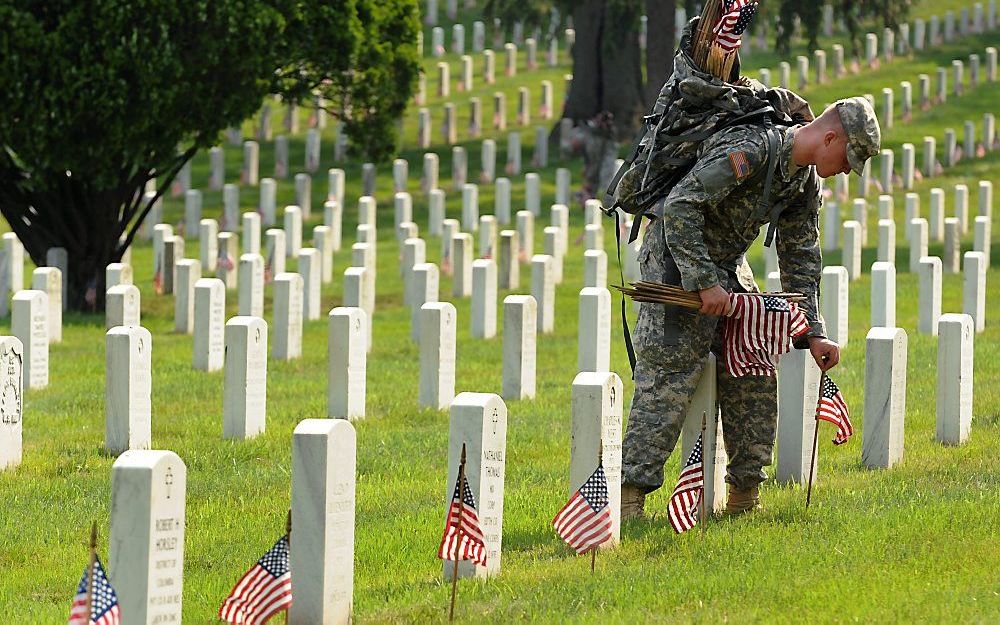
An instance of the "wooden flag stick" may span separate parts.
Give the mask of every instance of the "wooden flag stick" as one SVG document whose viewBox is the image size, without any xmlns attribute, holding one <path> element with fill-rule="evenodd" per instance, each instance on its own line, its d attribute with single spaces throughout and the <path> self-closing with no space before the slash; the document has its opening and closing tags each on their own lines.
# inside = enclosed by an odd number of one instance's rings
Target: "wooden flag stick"
<svg viewBox="0 0 1000 625">
<path fill-rule="evenodd" d="M 701 523 L 702 538 L 704 537 L 706 529 L 706 523 L 705 512 L 706 508 L 705 499 L 706 490 L 705 485 L 706 478 L 705 467 L 705 437 L 707 417 L 707 412 L 703 410 L 703 416 L 701 430 L 702 451 L 701 464 L 701 469 L 703 485 L 701 490 L 699 519 Z"/>
<path fill-rule="evenodd" d="M 85 611 L 86 618 L 86 622 L 89 623 L 91 619 L 92 609 L 92 601 L 94 585 L 94 576 L 96 565 L 97 527 L 96 520 L 92 524 L 89 547 L 89 562 L 87 572 L 87 585 Z"/>
<path fill-rule="evenodd" d="M 290 508 L 287 513 L 286 520 L 286 533 L 288 545 L 290 550 L 291 539 L 292 523 L 292 514 Z M 284 611 L 284 621 L 285 625 L 288 625 L 289 621 L 289 609 L 286 607 Z"/>
<path fill-rule="evenodd" d="M 815 425 L 812 446 L 812 453 L 810 459 L 810 466 L 808 478 L 808 482 L 806 508 L 808 509 L 811 501 L 811 495 L 817 451 L 818 433 L 819 422 L 818 411 L 814 417 Z M 821 396 L 822 393 L 823 383 L 826 377 L 826 371 L 822 372 L 819 387 Z"/>
<path fill-rule="evenodd" d="M 595 546 L 591 550 L 592 557 L 591 558 L 590 569 L 592 574 L 594 573 L 595 569 L 596 560 L 596 556 L 598 548 L 599 547 Z"/>
<path fill-rule="evenodd" d="M 463 441 L 462 447 L 457 485 L 459 500 L 457 525 L 455 533 L 455 544 L 453 564 L 453 572 L 452 589 L 449 616 L 449 622 L 453 622 L 455 604 L 457 589 L 459 554 L 461 535 L 462 520 L 464 508 L 464 485 L 466 458 L 466 446 Z"/>
</svg>

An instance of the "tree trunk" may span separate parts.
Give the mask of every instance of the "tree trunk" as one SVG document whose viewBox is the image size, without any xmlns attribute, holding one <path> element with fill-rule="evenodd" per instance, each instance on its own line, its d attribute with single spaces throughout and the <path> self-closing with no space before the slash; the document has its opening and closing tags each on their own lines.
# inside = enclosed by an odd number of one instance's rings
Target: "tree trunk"
<svg viewBox="0 0 1000 625">
<path fill-rule="evenodd" d="M 572 52 L 574 73 L 563 115 L 579 123 L 603 111 L 610 111 L 614 116 L 618 136 L 629 136 L 634 133 L 645 110 L 640 54 L 637 28 L 631 28 L 632 22 L 638 24 L 638 4 L 634 15 L 609 17 L 605 0 L 584 0 L 572 11 L 577 40 Z"/>
<path fill-rule="evenodd" d="M 662 86 L 673 70 L 673 59 L 677 43 L 674 36 L 676 27 L 676 0 L 645 0 L 647 23 L 645 103 L 648 110 L 652 108 Z"/>
</svg>

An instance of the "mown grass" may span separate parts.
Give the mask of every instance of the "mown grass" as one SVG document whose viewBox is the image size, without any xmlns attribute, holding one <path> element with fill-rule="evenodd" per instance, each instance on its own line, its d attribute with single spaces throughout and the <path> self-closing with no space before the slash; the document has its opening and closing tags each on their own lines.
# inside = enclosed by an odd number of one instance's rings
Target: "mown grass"
<svg viewBox="0 0 1000 625">
<path fill-rule="evenodd" d="M 750 518 L 712 523 L 705 534 L 674 535 L 663 514 L 669 492 L 657 492 L 648 503 L 653 519 L 624 526 L 622 548 L 599 556 L 596 576 L 554 536 L 548 524 L 566 495 L 570 442 L 570 391 L 576 363 L 577 295 L 582 283 L 582 245 L 571 244 L 557 298 L 556 331 L 539 337 L 537 399 L 510 402 L 502 575 L 490 581 L 462 583 L 458 613 L 461 620 L 560 622 L 661 620 L 801 622 L 990 621 L 1000 614 L 998 533 L 1000 473 L 992 457 L 1000 442 L 999 297 L 987 297 L 987 331 L 976 336 L 974 421 L 970 442 L 958 448 L 943 447 L 934 441 L 937 339 L 916 333 L 917 279 L 906 271 L 907 247 L 898 230 L 897 322 L 909 335 L 905 458 L 890 471 L 868 471 L 860 466 L 864 363 L 870 283 L 866 275 L 851 285 L 851 329 L 842 364 L 833 374 L 849 401 L 858 435 L 846 446 L 833 448 L 826 426 L 821 434 L 820 473 L 811 510 L 805 511 L 802 487 L 765 483 L 765 511 Z M 302 418 L 325 417 L 326 320 L 306 324 L 302 359 L 288 363 L 269 361 L 267 433 L 250 442 L 221 440 L 222 376 L 191 369 L 191 337 L 172 334 L 173 298 L 153 295 L 151 249 L 140 243 L 132 254 L 137 283 L 143 290 L 143 324 L 153 332 L 153 446 L 176 451 L 188 465 L 184 623 L 209 623 L 236 578 L 278 537 L 289 502 L 291 431 Z M 382 166 L 379 178 L 378 297 L 374 349 L 368 360 L 368 417 L 358 423 L 358 458 L 355 615 L 360 622 L 444 621 L 448 595 L 435 557 L 444 505 L 448 413 L 417 409 L 417 350 L 409 338 L 409 312 L 402 307 L 388 169 Z M 0 518 L 0 612 L 8 622 L 54 623 L 64 619 L 85 558 L 88 524 L 97 519 L 106 556 L 112 458 L 103 452 L 103 317 L 68 314 L 62 344 L 51 346 L 50 387 L 25 396 L 25 459 L 17 470 L 0 473 L 5 506 Z M 984 47 L 986 41 L 972 38 L 950 48 L 835 82 L 805 94 L 819 102 L 887 86 Z M 473 340 L 469 330 L 470 300 L 453 301 L 460 312 L 457 391 L 500 392 L 501 338 Z M 918 139 L 993 109 L 1000 89 L 995 83 L 947 103 L 885 133 L 889 146 Z M 335 254 L 335 281 L 323 287 L 323 309 L 339 305 L 360 190 L 360 163 L 349 163 L 343 250 Z M 1000 159 L 996 156 L 963 162 L 943 176 L 918 183 L 926 212 L 928 188 L 1000 178 Z M 402 155 L 409 160 L 415 217 L 424 232 L 427 204 L 416 188 L 420 164 L 411 112 Z M 566 66 L 505 79 L 498 58 L 497 87 L 505 91 L 512 111 L 517 86 L 552 76 L 558 103 Z M 313 225 L 320 223 L 333 142 L 327 141 L 313 188 Z M 449 216 L 458 216 L 461 203 L 448 182 L 450 155 L 434 133 Z M 613 366 L 632 393 L 617 311 L 612 320 Z M 961 311 L 962 277 L 944 276 L 943 311 Z M 543 176 L 543 207 L 554 198 L 555 153 Z M 194 163 L 194 186 L 207 187 L 207 157 L 199 154 Z M 221 216 L 221 193 L 205 192 L 205 216 Z M 238 179 L 239 149 L 227 146 L 227 180 Z M 604 230 L 610 280 L 616 273 L 611 227 Z M 168 200 L 165 220 L 175 224 L 183 217 L 182 201 Z M 571 243 L 582 234 L 582 216 L 577 206 L 571 213 Z M 292 173 L 302 161 L 302 135 L 292 138 Z M 492 186 L 480 188 L 481 212 L 492 212 Z M 265 176 L 273 162 L 272 144 L 263 144 L 261 172 Z M 514 176 L 513 207 L 523 204 L 523 177 Z M 279 204 L 293 202 L 289 180 L 279 185 Z M 479 157 L 470 140 L 470 181 L 476 178 Z M 242 189 L 245 210 L 256 206 L 256 190 Z M 438 239 L 428 238 L 428 261 L 439 260 Z M 536 223 L 536 251 L 548 218 L 545 210 Z M 666 466 L 668 485 L 679 468 L 675 455 Z M 902 191 L 896 190 L 896 223 L 902 224 Z M 441 278 L 442 299 L 451 300 L 451 280 Z M 876 236 L 871 237 L 863 265 L 873 262 Z M 522 292 L 529 292 L 529 268 L 522 266 Z M 761 255 L 756 249 L 750 257 L 761 279 Z M 236 292 L 229 293 L 226 311 L 236 313 Z M 504 163 L 505 142 L 498 140 L 498 163 Z M 521 133 L 528 154 L 534 133 Z M 484 97 L 484 119 L 489 119 L 491 101 Z M 993 268 L 987 285 L 1000 278 Z"/>
</svg>

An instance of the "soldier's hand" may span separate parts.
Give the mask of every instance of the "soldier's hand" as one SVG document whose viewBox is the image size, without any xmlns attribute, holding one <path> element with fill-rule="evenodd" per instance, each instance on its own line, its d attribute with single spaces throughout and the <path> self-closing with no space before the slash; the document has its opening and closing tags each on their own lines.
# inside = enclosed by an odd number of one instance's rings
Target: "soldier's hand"
<svg viewBox="0 0 1000 625">
<path fill-rule="evenodd" d="M 702 304 L 699 310 L 702 314 L 720 316 L 725 315 L 728 311 L 730 303 L 729 293 L 718 284 L 714 286 L 700 291 L 699 292 Z"/>
<path fill-rule="evenodd" d="M 819 367 L 823 371 L 827 371 L 835 366 L 839 363 L 840 355 L 840 346 L 836 343 L 826 338 L 820 337 L 809 337 L 809 346 L 810 352 Z"/>
</svg>

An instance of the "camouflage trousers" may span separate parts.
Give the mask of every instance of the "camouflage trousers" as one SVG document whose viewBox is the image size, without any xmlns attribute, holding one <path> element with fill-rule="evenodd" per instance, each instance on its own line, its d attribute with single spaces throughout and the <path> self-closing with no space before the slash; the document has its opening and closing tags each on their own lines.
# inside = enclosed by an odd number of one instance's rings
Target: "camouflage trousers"
<svg viewBox="0 0 1000 625">
<path fill-rule="evenodd" d="M 663 483 L 664 463 L 676 445 L 691 399 L 705 368 L 710 349 L 717 357 L 717 391 L 726 448 L 729 459 L 726 481 L 743 491 L 767 479 L 762 467 L 771 464 L 777 419 L 777 385 L 775 377 L 763 376 L 732 377 L 726 370 L 722 356 L 722 340 L 724 319 L 681 310 L 656 304 L 643 304 L 636 330 L 636 347 L 635 392 L 623 443 L 622 482 L 648 492 L 658 489 Z M 651 323 L 649 315 L 657 320 Z M 648 313 L 645 321 L 642 312 Z"/>
</svg>

